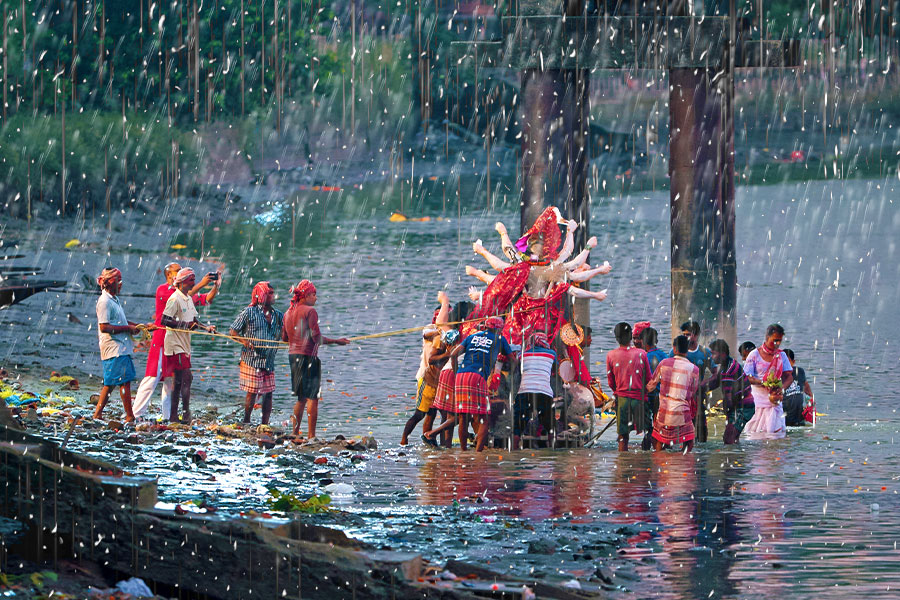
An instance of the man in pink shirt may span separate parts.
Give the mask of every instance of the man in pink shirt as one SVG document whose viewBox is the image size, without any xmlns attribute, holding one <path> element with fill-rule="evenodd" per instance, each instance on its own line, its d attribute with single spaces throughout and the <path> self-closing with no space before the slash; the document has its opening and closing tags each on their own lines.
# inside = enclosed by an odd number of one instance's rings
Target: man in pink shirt
<svg viewBox="0 0 900 600">
<path fill-rule="evenodd" d="M 320 333 L 317 311 L 313 308 L 317 300 L 316 287 L 309 281 L 305 279 L 292 288 L 291 306 L 285 314 L 282 338 L 289 343 L 289 357 L 291 372 L 292 388 L 297 397 L 293 413 L 293 436 L 299 435 L 303 412 L 305 406 L 308 413 L 308 441 L 315 438 L 321 378 L 321 363 L 317 355 L 319 344 L 331 344 L 346 345 L 350 343 L 346 338 L 333 339 L 325 337 Z"/>
<path fill-rule="evenodd" d="M 650 431 L 650 411 L 647 400 L 646 386 L 651 376 L 646 353 L 642 350 L 631 346 L 632 338 L 632 327 L 629 323 L 621 322 L 615 326 L 614 333 L 619 347 L 610 351 L 607 355 L 607 376 L 610 389 L 617 399 L 617 415 L 618 451 L 627 451 L 629 436 L 632 430 L 638 433 Z"/>
<path fill-rule="evenodd" d="M 167 301 L 175 292 L 174 278 L 182 267 L 178 262 L 171 262 L 164 267 L 166 282 L 157 287 L 156 292 L 154 322 L 158 328 L 153 333 L 144 376 L 138 388 L 133 404 L 134 417 L 141 417 L 149 408 L 150 398 L 162 378 L 162 364 L 163 348 L 166 328 L 161 327 L 161 320 Z M 189 292 L 196 306 L 208 305 L 218 293 L 221 281 L 219 273 L 208 273 Z M 162 412 L 164 418 L 168 418 L 174 379 L 166 377 L 163 381 Z M 209 284 L 214 285 L 206 295 L 197 293 Z"/>
<path fill-rule="evenodd" d="M 683 453 L 692 451 L 695 435 L 694 420 L 697 410 L 696 393 L 699 388 L 699 368 L 686 358 L 689 349 L 690 339 L 682 334 L 676 337 L 673 343 L 673 357 L 661 361 L 647 386 L 647 390 L 655 390 L 660 383 L 660 404 L 653 423 L 653 437 L 655 450 L 659 451 L 665 446 L 681 443 Z"/>
</svg>

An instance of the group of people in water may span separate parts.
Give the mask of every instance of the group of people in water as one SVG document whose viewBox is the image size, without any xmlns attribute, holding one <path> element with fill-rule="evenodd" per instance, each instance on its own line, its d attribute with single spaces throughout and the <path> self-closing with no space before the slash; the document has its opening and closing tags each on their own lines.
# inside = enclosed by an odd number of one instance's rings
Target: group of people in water
<svg viewBox="0 0 900 600">
<path fill-rule="evenodd" d="M 422 331 L 415 411 L 406 423 L 400 441 L 404 446 L 420 421 L 423 425 L 422 439 L 427 445 L 451 447 L 455 428 L 463 451 L 473 442 L 477 452 L 505 437 L 513 447 L 545 445 L 567 433 L 583 434 L 598 410 L 615 409 L 619 450 L 626 451 L 632 434 L 642 435 L 642 448 L 675 446 L 687 451 L 707 439 L 707 398 L 718 389 L 727 421 L 723 441 L 783 438 L 787 425 L 800 425 L 813 416 L 811 389 L 791 350 L 781 350 L 785 330 L 778 324 L 769 325 L 760 348 L 748 341 L 740 345 L 741 366 L 726 341 L 718 338 L 705 347 L 700 344 L 701 325 L 695 321 L 684 322 L 669 348 L 657 348 L 659 333 L 647 322 L 617 324 L 612 331 L 617 346 L 606 354 L 606 395 L 601 388 L 601 377 L 593 377 L 584 356 L 592 341 L 592 329 L 576 324 L 567 308 L 567 298 L 603 300 L 607 293 L 587 291 L 582 283 L 611 271 L 608 261 L 595 268 L 587 264 L 588 252 L 597 245 L 595 237 L 586 241 L 584 250 L 572 259 L 576 222 L 563 220 L 557 209 L 548 208 L 515 244 L 501 223 L 496 223 L 506 261 L 488 252 L 478 239 L 472 250 L 487 260 L 496 275 L 468 266 L 466 272 L 486 285 L 484 289 L 470 288 L 469 299 L 452 307 L 448 295 L 441 290 L 431 321 Z M 119 387 L 127 422 L 146 415 L 155 386 L 163 382 L 162 419 L 191 422 L 191 339 L 194 334 L 222 336 L 241 343 L 238 384 L 244 393 L 243 422 L 249 424 L 255 405 L 261 406 L 263 425 L 271 419 L 275 383 L 275 359 L 278 349 L 287 346 L 293 394 L 293 435 L 299 437 L 303 412 L 307 413 L 308 439 L 315 439 L 322 371 L 317 349 L 322 344 L 348 345 L 350 339 L 323 337 L 318 324 L 316 287 L 306 279 L 291 288 L 291 306 L 283 313 L 274 307 L 275 291 L 267 280 L 254 284 L 248 305 L 233 320 L 227 336 L 200 322 L 196 308 L 214 301 L 221 284 L 220 273 L 208 273 L 198 282 L 193 270 L 172 262 L 163 269 L 166 279 L 157 289 L 154 322 L 143 326 L 128 320 L 118 296 L 122 286 L 122 273 L 116 268 L 104 269 L 97 280 L 102 292 L 96 305 L 104 385 L 94 415 L 100 418 L 114 388 Z M 130 384 L 135 378 L 132 335 L 153 331 L 145 373 L 132 404 Z"/>
<path fill-rule="evenodd" d="M 736 443 L 742 435 L 746 439 L 777 439 L 785 436 L 787 425 L 802 425 L 812 419 L 812 393 L 803 369 L 795 365 L 793 351 L 781 349 L 785 330 L 778 324 L 769 325 L 760 348 L 748 341 L 738 347 L 743 365 L 731 353 L 728 343 L 718 338 L 705 347 L 698 342 L 702 327 L 695 320 L 683 323 L 669 350 L 658 348 L 658 333 L 649 322 L 617 323 L 612 332 L 618 346 L 606 353 L 606 380 L 612 399 L 597 393 L 591 411 L 614 407 L 619 450 L 626 451 L 632 434 L 642 435 L 643 449 L 676 447 L 686 452 L 707 439 L 707 400 L 715 389 L 720 391 L 726 426 L 723 439 L 726 444 Z M 467 320 L 466 303 L 459 303 L 451 313 L 448 297 L 441 291 L 432 323 L 423 330 L 421 359 L 417 375 L 416 407 L 404 428 L 400 443 L 405 446 L 418 423 L 423 423 L 422 442 L 434 446 L 451 447 L 453 428 L 459 426 L 459 445 L 464 451 L 474 436 L 476 450 L 481 451 L 491 439 L 503 444 L 498 427 L 512 404 L 512 446 L 519 449 L 524 434 L 539 445 L 545 444 L 545 432 L 567 430 L 567 409 L 579 399 L 573 390 L 600 386 L 600 378 L 592 377 L 582 354 L 592 341 L 590 328 L 571 327 L 565 328 L 552 340 L 543 330 L 529 334 L 522 345 L 514 346 L 503 336 L 504 319 L 494 316 L 481 320 L 476 331 L 463 338 L 459 332 Z M 470 421 L 476 433 L 467 432 Z M 434 426 L 439 413 L 443 422 Z"/>
<path fill-rule="evenodd" d="M 173 262 L 164 267 L 166 281 L 156 289 L 156 309 L 153 322 L 145 325 L 128 320 L 119 297 L 123 283 L 121 271 L 116 268 L 105 268 L 97 280 L 101 293 L 96 305 L 101 362 L 103 367 L 103 385 L 93 418 L 100 418 L 113 390 L 119 387 L 127 423 L 146 415 L 155 388 L 162 382 L 162 419 L 168 421 L 191 422 L 190 402 L 192 381 L 191 336 L 197 333 L 218 335 L 214 326 L 201 323 L 196 307 L 209 304 L 217 295 L 221 284 L 221 273 L 208 273 L 198 283 L 194 270 Z M 292 390 L 297 398 L 293 411 L 293 435 L 299 437 L 303 413 L 307 413 L 308 439 L 315 439 L 321 383 L 321 364 L 317 350 L 321 344 L 348 345 L 347 338 L 332 339 L 321 334 L 316 310 L 317 290 L 311 282 L 304 279 L 291 288 L 291 305 L 284 314 L 274 307 L 275 291 L 267 281 L 258 282 L 252 289 L 249 305 L 241 310 L 230 327 L 229 336 L 242 344 L 239 368 L 239 388 L 245 392 L 243 423 L 249 423 L 253 409 L 258 404 L 262 407 L 262 424 L 269 424 L 272 410 L 272 394 L 275 388 L 275 357 L 278 349 L 286 346 L 289 354 Z M 153 333 L 144 377 L 138 387 L 134 402 L 131 397 L 131 382 L 135 380 L 133 335 L 140 335 L 144 330 Z"/>
</svg>

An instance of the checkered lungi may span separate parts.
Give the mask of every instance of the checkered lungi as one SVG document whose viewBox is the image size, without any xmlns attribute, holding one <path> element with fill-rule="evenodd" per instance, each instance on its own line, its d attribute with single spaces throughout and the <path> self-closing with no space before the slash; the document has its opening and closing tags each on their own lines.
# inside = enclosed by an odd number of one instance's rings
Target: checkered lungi
<svg viewBox="0 0 900 600">
<path fill-rule="evenodd" d="M 486 380 L 482 376 L 477 373 L 457 373 L 455 381 L 455 400 L 457 413 L 472 414 L 488 414 L 490 410 L 489 394 Z"/>
<path fill-rule="evenodd" d="M 246 392 L 256 394 L 262 394 L 274 392 L 275 387 L 275 376 L 274 371 L 269 371 L 252 367 L 241 361 L 239 371 L 239 388 Z"/>
<path fill-rule="evenodd" d="M 432 403 L 431 407 L 435 409 L 451 412 L 455 412 L 456 408 L 454 400 L 455 392 L 455 379 L 456 375 L 454 371 L 449 368 L 440 372 L 438 384 L 435 397 Z"/>
<path fill-rule="evenodd" d="M 667 410 L 669 404 L 664 397 L 662 397 L 659 409 L 653 423 L 653 438 L 664 444 L 684 443 L 695 439 L 695 430 L 689 407 L 685 405 L 682 407 L 676 407 L 674 411 L 679 411 L 681 415 L 675 415 Z M 664 424 L 667 420 L 676 424 L 670 425 Z M 679 426 L 678 421 L 682 422 Z"/>
</svg>

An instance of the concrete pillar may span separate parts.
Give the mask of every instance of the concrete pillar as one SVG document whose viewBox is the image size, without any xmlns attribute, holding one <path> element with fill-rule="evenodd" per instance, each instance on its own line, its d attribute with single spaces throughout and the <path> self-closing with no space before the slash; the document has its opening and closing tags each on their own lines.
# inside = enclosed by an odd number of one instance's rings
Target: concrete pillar
<svg viewBox="0 0 900 600">
<path fill-rule="evenodd" d="M 590 206 L 587 188 L 589 99 L 588 72 L 582 69 L 560 70 L 545 70 L 529 69 L 522 72 L 522 159 L 521 232 L 527 230 L 547 206 L 557 206 L 565 218 L 575 220 L 580 224 L 575 236 L 575 253 L 580 252 L 590 235 Z M 587 300 L 577 300 L 574 309 L 574 320 L 581 325 L 589 325 L 589 305 Z"/>
<path fill-rule="evenodd" d="M 670 165 L 672 333 L 677 336 L 682 322 L 692 319 L 701 323 L 704 337 L 723 337 L 736 352 L 735 324 L 736 278 L 734 247 L 734 196 L 733 121 L 730 116 L 731 79 L 728 72 L 716 74 L 712 69 L 674 68 L 669 70 L 670 92 Z"/>
<path fill-rule="evenodd" d="M 559 136 L 561 125 L 562 108 L 565 91 L 562 70 L 550 70 L 526 69 L 521 74 L 522 114 L 522 165 L 520 234 L 525 232 L 534 222 L 547 205 L 561 206 L 557 194 L 561 182 L 560 173 L 561 169 Z"/>
</svg>

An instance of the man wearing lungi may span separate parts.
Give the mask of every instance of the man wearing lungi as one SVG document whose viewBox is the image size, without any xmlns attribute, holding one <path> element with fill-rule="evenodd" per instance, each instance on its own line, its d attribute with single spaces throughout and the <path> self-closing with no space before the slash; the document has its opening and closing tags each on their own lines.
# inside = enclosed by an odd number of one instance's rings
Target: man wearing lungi
<svg viewBox="0 0 900 600">
<path fill-rule="evenodd" d="M 482 325 L 482 330 L 468 336 L 453 352 L 453 357 L 465 352 L 462 363 L 459 367 L 455 380 L 455 394 L 456 410 L 459 420 L 459 432 L 460 446 L 463 451 L 467 449 L 468 420 L 471 415 L 474 424 L 477 428 L 476 451 L 482 451 L 486 443 L 489 429 L 488 418 L 490 411 L 490 397 L 488 380 L 490 376 L 492 386 L 499 385 L 500 373 L 492 374 L 497 359 L 501 354 L 511 361 L 513 353 L 508 341 L 501 334 L 505 321 L 500 317 L 494 316 L 486 319 Z"/>
<path fill-rule="evenodd" d="M 231 326 L 230 335 L 239 339 L 243 346 L 239 368 L 239 388 L 246 392 L 243 423 L 249 423 L 255 402 L 259 397 L 262 410 L 262 424 L 268 424 L 272 410 L 272 397 L 275 386 L 275 358 L 282 335 L 283 323 L 283 313 L 272 307 L 275 297 L 274 290 L 267 280 L 256 284 L 252 292 L 251 303 L 240 312 Z"/>
<path fill-rule="evenodd" d="M 682 452 L 691 452 L 695 437 L 694 419 L 697 409 L 696 393 L 699 387 L 700 377 L 700 369 L 687 358 L 690 342 L 687 336 L 681 335 L 676 337 L 673 343 L 673 357 L 662 360 L 647 387 L 648 392 L 660 384 L 659 408 L 654 419 L 653 430 L 654 449 L 659 450 L 671 444 L 682 443 Z"/>
</svg>

